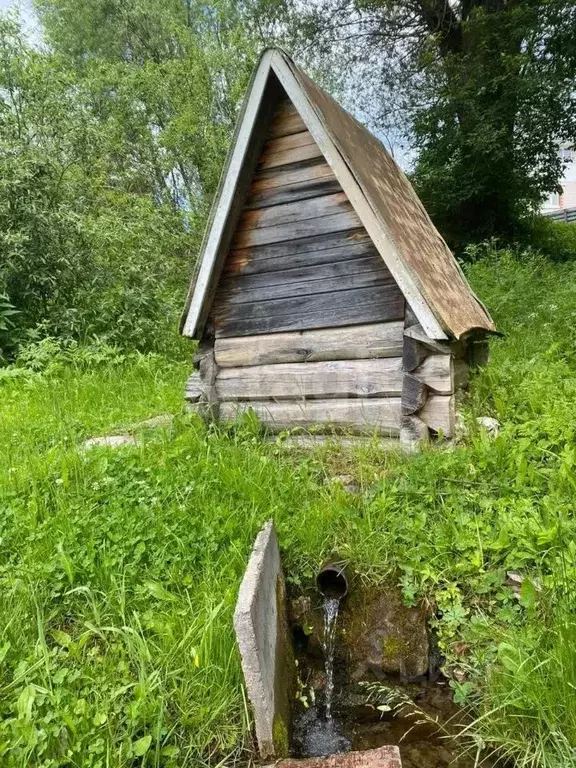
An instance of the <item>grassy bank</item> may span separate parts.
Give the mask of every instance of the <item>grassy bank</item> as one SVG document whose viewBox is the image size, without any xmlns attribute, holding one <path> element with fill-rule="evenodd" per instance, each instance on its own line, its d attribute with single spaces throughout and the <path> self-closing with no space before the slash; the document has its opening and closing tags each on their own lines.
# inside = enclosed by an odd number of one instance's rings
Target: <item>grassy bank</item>
<svg viewBox="0 0 576 768">
<path fill-rule="evenodd" d="M 0 370 L 0 763 L 7 766 L 180 766 L 228 764 L 249 751 L 248 722 L 231 628 L 234 600 L 252 540 L 263 520 L 275 517 L 290 579 L 305 581 L 325 554 L 337 547 L 363 577 L 373 581 L 392 576 L 401 583 L 407 601 L 426 599 L 437 609 L 440 638 L 450 661 L 468 674 L 455 693 L 485 716 L 473 731 L 476 742 L 489 738 L 519 760 L 539 748 L 533 728 L 526 727 L 523 746 L 514 746 L 513 732 L 539 716 L 525 696 L 526 707 L 505 711 L 496 734 L 488 712 L 500 701 L 509 657 L 498 646 L 519 646 L 523 636 L 550 638 L 554 609 L 550 586 L 570 602 L 576 557 L 574 538 L 576 354 L 576 268 L 501 253 L 476 262 L 469 277 L 506 335 L 493 343 L 491 365 L 475 379 L 465 411 L 470 436 L 455 450 L 431 450 L 409 460 L 371 446 L 346 454 L 326 448 L 299 458 L 261 440 L 251 419 L 231 429 L 207 429 L 197 420 L 181 415 L 181 394 L 189 365 L 150 356 L 123 356 L 106 348 L 60 352 L 49 344 L 35 350 L 24 367 Z M 166 411 L 176 415 L 173 428 L 144 433 L 144 445 L 113 452 L 102 448 L 85 453 L 77 449 L 83 438 L 108 433 Z M 546 766 L 552 766 L 561 740 L 573 748 L 574 731 L 559 721 L 560 735 L 546 744 Z M 478 415 L 494 415 L 503 425 L 498 439 L 490 440 L 474 423 Z M 332 477 L 344 471 L 357 477 L 363 493 L 350 496 Z M 519 600 L 504 583 L 510 568 L 526 576 Z M 546 663 L 533 685 L 555 685 L 554 662 Z"/>
</svg>

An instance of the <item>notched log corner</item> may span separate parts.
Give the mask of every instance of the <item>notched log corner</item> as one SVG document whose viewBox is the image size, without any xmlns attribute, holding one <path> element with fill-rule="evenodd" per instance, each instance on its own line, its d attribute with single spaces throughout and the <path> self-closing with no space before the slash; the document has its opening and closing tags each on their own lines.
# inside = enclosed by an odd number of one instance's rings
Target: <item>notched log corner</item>
<svg viewBox="0 0 576 768">
<path fill-rule="evenodd" d="M 409 416 L 419 412 L 424 406 L 428 397 L 428 386 L 416 376 L 409 373 L 405 373 L 403 378 L 402 397 L 402 416 Z"/>
</svg>

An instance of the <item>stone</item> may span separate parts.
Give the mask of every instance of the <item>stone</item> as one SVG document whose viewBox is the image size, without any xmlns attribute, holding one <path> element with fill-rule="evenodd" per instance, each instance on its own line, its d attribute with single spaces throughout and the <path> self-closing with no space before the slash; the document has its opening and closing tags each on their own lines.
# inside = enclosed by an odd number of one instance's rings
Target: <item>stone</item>
<svg viewBox="0 0 576 768">
<path fill-rule="evenodd" d="M 117 448 L 128 445 L 135 446 L 141 444 L 141 441 L 132 435 L 128 434 L 122 434 L 118 435 L 113 435 L 91 438 L 85 441 L 82 445 L 82 450 L 88 450 L 95 447 L 102 447 Z"/>
<path fill-rule="evenodd" d="M 394 585 L 384 585 L 378 588 L 358 585 L 351 589 L 341 612 L 341 629 L 337 647 L 343 648 L 346 661 L 349 667 L 352 681 L 359 681 L 375 675 L 382 679 L 390 675 L 408 681 L 420 678 L 429 672 L 429 642 L 426 615 L 420 608 L 405 606 L 399 589 Z"/>
<path fill-rule="evenodd" d="M 355 752 L 339 753 L 327 756 L 298 759 L 285 759 L 276 763 L 274 768 L 402 768 L 399 748 L 395 746 L 384 746 L 374 749 Z M 271 765 L 264 768 L 272 768 Z"/>
<path fill-rule="evenodd" d="M 156 416 L 135 424 L 129 428 L 133 431 L 138 431 L 162 428 L 167 428 L 171 427 L 174 421 L 174 416 L 171 414 L 161 414 Z"/>
<path fill-rule="evenodd" d="M 285 585 L 280 556 L 278 541 L 273 522 L 269 521 L 264 526 L 256 538 L 240 589 L 234 616 L 234 624 L 248 696 L 253 710 L 256 735 L 260 754 L 263 759 L 285 757 L 288 753 L 292 708 L 295 695 L 295 668 L 287 622 Z"/>
<path fill-rule="evenodd" d="M 497 437 L 500 431 L 500 424 L 498 420 L 491 417 L 484 416 L 482 417 L 478 417 L 476 420 L 479 426 L 485 430 L 490 437 Z"/>
</svg>

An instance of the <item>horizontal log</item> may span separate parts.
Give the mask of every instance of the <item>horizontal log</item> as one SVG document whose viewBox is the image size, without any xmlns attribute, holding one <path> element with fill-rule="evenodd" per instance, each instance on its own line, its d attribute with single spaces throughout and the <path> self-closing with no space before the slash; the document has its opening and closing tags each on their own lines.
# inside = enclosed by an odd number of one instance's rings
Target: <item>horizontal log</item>
<svg viewBox="0 0 576 768">
<path fill-rule="evenodd" d="M 256 172 L 253 178 L 250 190 L 250 195 L 268 189 L 286 186 L 305 181 L 336 178 L 327 163 L 322 159 L 303 162 L 289 166 L 283 166 L 278 168 Z"/>
<path fill-rule="evenodd" d="M 297 428 L 308 429 L 315 427 L 323 428 L 327 431 L 340 431 L 365 434 L 378 434 L 386 436 L 394 436 L 399 434 L 400 426 L 400 398 L 373 398 L 375 399 L 323 400 L 295 402 L 255 402 L 251 403 L 221 402 L 219 411 L 221 420 L 231 420 L 244 413 L 254 411 L 267 428 L 273 431 L 280 431 Z"/>
<path fill-rule="evenodd" d="M 256 170 L 264 170 L 287 165 L 319 157 L 322 157 L 322 152 L 316 143 L 311 143 L 304 146 L 299 146 L 272 153 L 264 153 L 261 157 Z"/>
<path fill-rule="evenodd" d="M 422 409 L 417 416 L 431 429 L 437 432 L 441 432 L 445 437 L 451 437 L 454 435 L 455 413 L 455 399 L 453 395 L 448 396 L 440 395 L 430 395 Z"/>
<path fill-rule="evenodd" d="M 319 217 L 332 215 L 353 210 L 351 205 L 343 191 L 332 194 L 306 200 L 292 202 L 244 212 L 238 224 L 237 231 L 242 231 L 291 223 L 297 226 L 297 222 Z"/>
<path fill-rule="evenodd" d="M 231 305 L 289 297 L 297 297 L 339 291 L 344 285 L 347 289 L 372 287 L 392 283 L 393 279 L 381 261 L 370 257 L 365 259 L 359 259 L 322 265 L 317 267 L 309 267 L 265 273 L 259 275 L 229 278 L 221 282 L 216 298 L 216 305 L 223 303 Z"/>
<path fill-rule="evenodd" d="M 266 438 L 266 442 L 272 442 L 284 449 L 309 450 L 319 447 L 328 446 L 336 448 L 365 448 L 374 446 L 374 438 L 368 434 L 361 435 L 315 434 L 296 434 L 279 437 L 271 435 Z M 397 437 L 378 437 L 375 444 L 377 448 L 387 451 L 404 451 L 405 448 Z"/>
<path fill-rule="evenodd" d="M 233 245 L 233 249 L 244 248 L 272 243 L 288 241 L 315 235 L 347 231 L 361 227 L 361 222 L 354 211 L 350 211 L 286 224 L 237 232 Z"/>
<path fill-rule="evenodd" d="M 401 396 L 403 376 L 400 358 L 381 358 L 369 360 L 348 360 L 301 363 L 289 363 L 220 369 L 216 381 L 216 389 L 219 400 L 260 400 L 341 397 L 370 397 Z"/>
<path fill-rule="evenodd" d="M 213 320 L 217 336 L 238 336 L 285 331 L 324 328 L 382 322 L 402 319 L 404 310 L 404 297 L 395 284 L 386 284 L 376 287 L 345 290 L 322 294 L 285 299 L 277 299 L 249 304 L 213 306 Z"/>
<path fill-rule="evenodd" d="M 236 367 L 269 364 L 323 361 L 344 359 L 345 360 L 400 357 L 402 353 L 403 321 L 386 323 L 352 326 L 336 329 L 326 329 L 298 332 L 279 333 L 245 337 L 216 339 L 215 346 L 216 363 L 220 367 Z"/>
<path fill-rule="evenodd" d="M 325 179 L 311 179 L 285 186 L 271 188 L 251 193 L 245 205 L 243 210 L 253 210 L 271 206 L 333 194 L 341 191 L 341 186 L 335 178 L 327 178 Z"/>
<path fill-rule="evenodd" d="M 347 260 L 356 256 L 379 255 L 364 230 L 358 230 L 331 233 L 250 248 L 231 250 L 225 263 L 224 272 L 252 274 L 309 265 Z"/>
</svg>

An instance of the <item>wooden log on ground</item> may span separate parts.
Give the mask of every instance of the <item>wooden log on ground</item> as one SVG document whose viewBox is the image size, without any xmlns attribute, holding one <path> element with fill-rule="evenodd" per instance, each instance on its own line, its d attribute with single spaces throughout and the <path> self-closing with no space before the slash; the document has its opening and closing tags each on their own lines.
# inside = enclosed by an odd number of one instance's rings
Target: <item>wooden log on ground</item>
<svg viewBox="0 0 576 768">
<path fill-rule="evenodd" d="M 280 431 L 297 428 L 308 429 L 315 427 L 322 428 L 328 432 L 340 431 L 364 434 L 378 434 L 386 436 L 395 436 L 400 433 L 400 397 L 390 398 L 303 401 L 299 402 L 220 402 L 220 419 L 225 420 L 234 420 L 237 416 L 253 410 L 267 428 L 273 431 Z"/>
<path fill-rule="evenodd" d="M 290 332 L 231 338 L 217 338 L 215 344 L 215 353 L 216 363 L 220 368 L 250 366 L 269 364 L 382 358 L 400 357 L 402 353 L 403 333 L 403 321 L 394 322 L 295 332 Z"/>
</svg>

